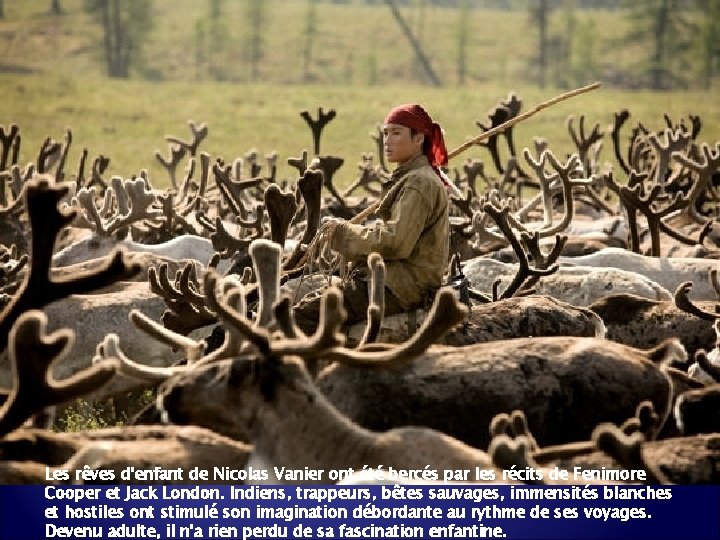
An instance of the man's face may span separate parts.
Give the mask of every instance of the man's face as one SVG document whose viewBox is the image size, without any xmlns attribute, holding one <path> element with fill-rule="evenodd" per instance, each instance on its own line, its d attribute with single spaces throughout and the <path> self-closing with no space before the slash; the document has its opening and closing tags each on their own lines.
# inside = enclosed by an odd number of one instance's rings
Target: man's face
<svg viewBox="0 0 720 540">
<path fill-rule="evenodd" d="M 397 124 L 384 124 L 383 129 L 384 152 L 388 162 L 402 164 L 421 154 L 424 137 L 422 134 L 416 134 L 412 137 L 410 128 Z"/>
</svg>

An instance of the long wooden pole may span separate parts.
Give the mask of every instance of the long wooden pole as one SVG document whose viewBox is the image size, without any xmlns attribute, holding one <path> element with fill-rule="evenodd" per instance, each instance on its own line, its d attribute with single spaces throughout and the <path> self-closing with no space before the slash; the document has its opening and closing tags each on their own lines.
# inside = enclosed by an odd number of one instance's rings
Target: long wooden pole
<svg viewBox="0 0 720 540">
<path fill-rule="evenodd" d="M 501 124 L 470 139 L 455 149 L 448 153 L 448 159 L 452 159 L 472 146 L 480 142 L 504 131 L 515 124 L 532 116 L 544 109 L 580 94 L 595 90 L 601 86 L 600 82 L 596 82 L 591 84 L 562 94 L 541 103 L 524 113 L 512 118 Z"/>
<path fill-rule="evenodd" d="M 575 96 L 597 89 L 602 85 L 598 81 L 589 85 L 564 93 L 546 101 L 542 102 L 531 109 L 497 126 L 470 139 L 455 149 L 448 153 L 448 159 L 452 159 L 480 142 L 504 131 L 515 124 L 529 118 L 544 109 Z M 355 224 L 360 223 L 377 210 L 381 201 L 378 200 L 361 212 L 353 217 L 350 222 Z"/>
</svg>

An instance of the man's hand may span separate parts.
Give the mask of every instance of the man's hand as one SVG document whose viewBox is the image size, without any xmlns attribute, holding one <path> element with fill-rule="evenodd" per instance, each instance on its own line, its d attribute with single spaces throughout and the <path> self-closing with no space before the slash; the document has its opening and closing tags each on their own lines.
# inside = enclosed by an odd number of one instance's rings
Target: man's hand
<svg viewBox="0 0 720 540">
<path fill-rule="evenodd" d="M 346 223 L 346 220 L 332 216 L 327 216 L 321 219 L 321 227 L 335 228 L 340 224 Z"/>
<path fill-rule="evenodd" d="M 322 245 L 321 249 L 327 247 L 336 251 L 338 251 L 336 245 L 333 241 L 338 230 L 343 228 L 347 222 L 343 219 L 334 217 L 328 217 L 323 219 L 321 230 Z"/>
</svg>

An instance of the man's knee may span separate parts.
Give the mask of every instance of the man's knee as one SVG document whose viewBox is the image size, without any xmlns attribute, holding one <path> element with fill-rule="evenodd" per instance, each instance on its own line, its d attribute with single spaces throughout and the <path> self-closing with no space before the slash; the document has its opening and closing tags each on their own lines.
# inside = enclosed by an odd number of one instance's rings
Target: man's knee
<svg viewBox="0 0 720 540">
<path fill-rule="evenodd" d="M 293 308 L 293 313 L 296 326 L 307 335 L 313 334 L 317 328 L 319 322 L 320 312 L 320 305 L 322 296 L 316 292 L 311 292 L 300 300 Z"/>
<path fill-rule="evenodd" d="M 345 325 L 351 325 L 366 320 L 369 303 L 369 286 L 367 282 L 359 280 L 348 282 L 342 290 L 343 304 L 346 314 Z M 305 334 L 311 334 L 315 332 L 319 324 L 322 293 L 315 291 L 302 298 L 294 307 L 294 316 L 296 324 Z M 384 300 L 385 308 L 384 312 L 385 316 L 395 315 L 406 311 L 400 302 L 386 286 Z"/>
<path fill-rule="evenodd" d="M 343 303 L 346 313 L 346 323 L 351 324 L 365 319 L 369 302 L 369 292 L 367 282 L 359 280 L 356 280 L 346 283 L 342 290 L 343 294 Z"/>
</svg>

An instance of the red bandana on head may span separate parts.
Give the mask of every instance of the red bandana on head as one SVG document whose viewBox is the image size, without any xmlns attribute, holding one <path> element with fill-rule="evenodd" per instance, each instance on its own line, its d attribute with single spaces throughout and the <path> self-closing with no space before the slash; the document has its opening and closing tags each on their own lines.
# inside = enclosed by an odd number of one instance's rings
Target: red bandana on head
<svg viewBox="0 0 720 540">
<path fill-rule="evenodd" d="M 448 155 L 443 136 L 442 130 L 439 126 L 420 105 L 414 104 L 405 104 L 393 108 L 388 114 L 385 120 L 385 124 L 398 124 L 413 129 L 419 133 L 424 134 L 431 142 L 425 154 L 430 164 L 437 172 L 443 183 L 448 183 L 439 172 L 439 167 L 447 165 L 448 161 Z"/>
</svg>

